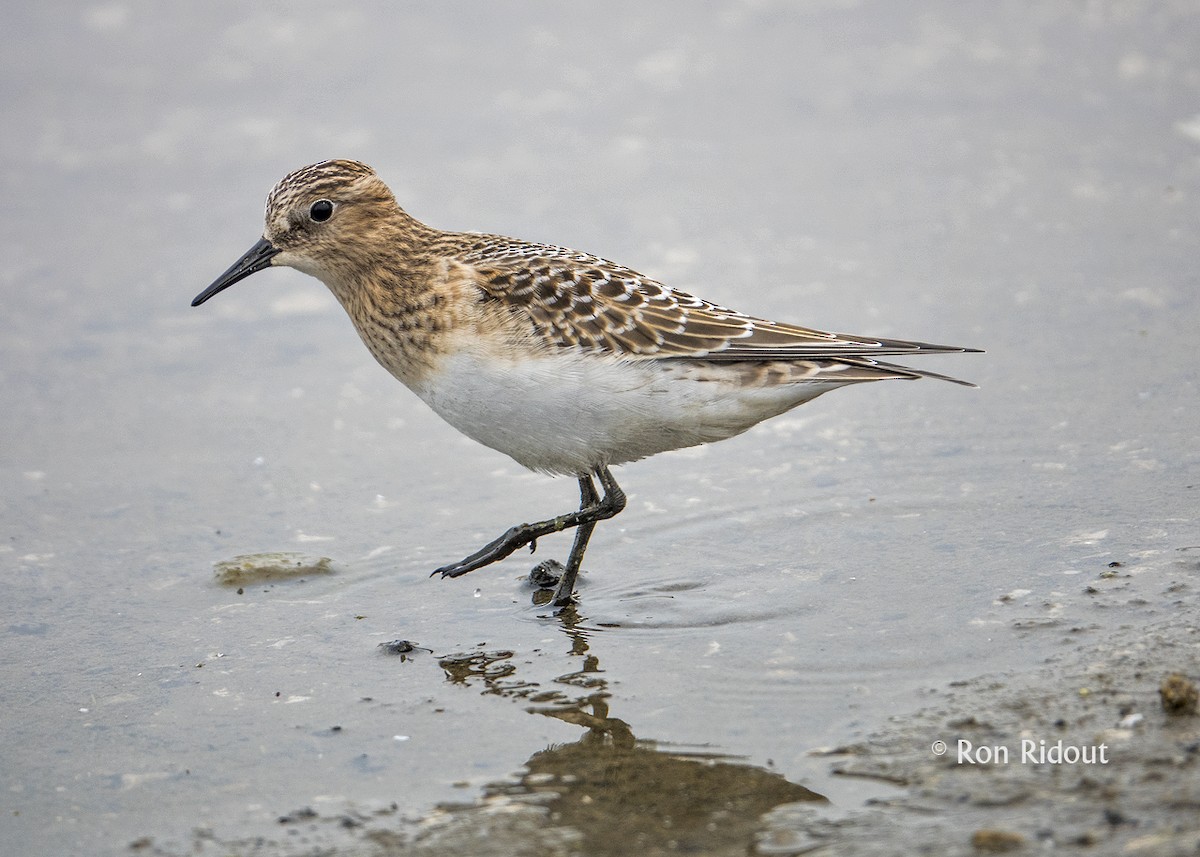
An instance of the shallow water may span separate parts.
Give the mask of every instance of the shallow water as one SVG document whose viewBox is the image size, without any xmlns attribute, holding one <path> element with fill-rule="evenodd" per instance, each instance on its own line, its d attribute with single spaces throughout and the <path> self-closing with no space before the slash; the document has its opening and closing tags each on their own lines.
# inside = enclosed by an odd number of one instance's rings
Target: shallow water
<svg viewBox="0 0 1200 857">
<path fill-rule="evenodd" d="M 423 821 L 426 852 L 461 850 L 463 832 L 495 825 L 498 793 L 519 803 L 496 847 L 537 840 L 548 854 L 580 842 L 539 822 L 547 797 L 594 854 L 619 845 L 569 794 L 648 807 L 648 783 L 684 783 L 733 803 L 723 818 L 743 853 L 768 805 L 736 803 L 741 791 L 768 791 L 782 804 L 815 792 L 828 818 L 890 793 L 887 783 L 836 777 L 816 750 L 862 739 L 959 678 L 1032 672 L 1065 644 L 1031 626 L 1113 628 L 1139 619 L 1126 608 L 1095 609 L 1084 590 L 1115 561 L 1144 580 L 1167 575 L 1183 549 L 1199 544 L 1195 256 L 1200 174 L 1196 21 L 1189 4 L 972 7 L 932 0 L 914 5 L 723 3 L 704 13 L 674 3 L 579 9 L 530 2 L 463 14 L 441 4 L 310 4 L 248 13 L 235 3 L 182 14 L 135 2 L 59 9 L 21 3 L 0 37 L 6 112 L 0 382 L 0 567 L 7 595 L 0 603 L 0 850 L 13 853 L 123 853 L 132 841 L 169 853 L 268 837 L 263 853 L 288 853 L 314 841 L 353 851 L 363 828 L 305 824 L 360 812 L 373 830 Z M 928 381 L 842 390 L 729 441 L 620 468 L 629 508 L 595 531 L 575 615 L 534 607 L 522 576 L 535 560 L 566 553 L 567 536 L 452 582 L 427 577 L 515 523 L 564 512 L 577 501 L 573 481 L 541 478 L 454 433 L 373 363 L 325 288 L 295 272 L 264 272 L 193 311 L 187 302 L 259 236 L 263 196 L 288 169 L 329 156 L 372 162 L 411 213 L 439 226 L 500 232 L 591 250 L 743 311 L 848 332 L 961 343 L 988 350 L 919 364 L 980 383 L 979 391 Z M 230 589 L 214 581 L 213 562 L 273 550 L 331 557 L 334 574 Z M 614 760 L 634 772 L 575 793 L 555 777 Z M 399 657 L 377 647 L 400 638 L 419 647 Z"/>
</svg>

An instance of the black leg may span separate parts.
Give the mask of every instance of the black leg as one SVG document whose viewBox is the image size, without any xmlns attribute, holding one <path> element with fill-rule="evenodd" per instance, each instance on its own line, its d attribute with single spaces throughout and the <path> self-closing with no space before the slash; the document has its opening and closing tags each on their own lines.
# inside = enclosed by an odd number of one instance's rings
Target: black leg
<svg viewBox="0 0 1200 857">
<path fill-rule="evenodd" d="M 580 527 L 565 576 L 569 575 L 572 588 L 587 541 L 596 522 L 615 516 L 624 508 L 627 499 L 606 466 L 601 466 L 594 471 L 604 490 L 604 496 L 598 500 L 591 477 L 586 475 L 580 477 L 581 506 L 579 510 L 537 523 L 519 525 L 511 528 L 501 536 L 471 555 L 458 562 L 437 569 L 432 573 L 448 577 L 457 577 L 507 557 L 513 552 L 543 536 L 573 527 Z M 586 535 L 580 536 L 586 525 Z"/>
<path fill-rule="evenodd" d="M 565 606 L 571 602 L 576 578 L 578 574 L 584 553 L 596 523 L 596 521 L 581 524 L 577 527 L 575 537 L 567 565 L 562 574 L 555 589 L 551 602 L 555 606 Z M 580 504 L 581 509 L 597 505 L 600 499 L 596 493 L 595 487 L 590 476 L 580 476 L 579 481 L 581 499 Z"/>
</svg>

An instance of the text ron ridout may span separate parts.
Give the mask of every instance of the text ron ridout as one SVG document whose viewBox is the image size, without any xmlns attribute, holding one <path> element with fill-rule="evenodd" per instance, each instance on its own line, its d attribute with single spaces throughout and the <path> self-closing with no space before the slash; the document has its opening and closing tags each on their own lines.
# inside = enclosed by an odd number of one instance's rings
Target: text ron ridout
<svg viewBox="0 0 1200 857">
<path fill-rule="evenodd" d="M 1061 740 L 1049 743 L 1044 740 L 1023 739 L 1020 744 L 1018 762 L 1022 764 L 1108 764 L 1107 745 L 1076 745 L 1066 744 Z M 969 740 L 959 739 L 957 743 L 957 760 L 959 764 L 1010 764 L 1010 747 L 1003 745 L 975 745 Z"/>
</svg>

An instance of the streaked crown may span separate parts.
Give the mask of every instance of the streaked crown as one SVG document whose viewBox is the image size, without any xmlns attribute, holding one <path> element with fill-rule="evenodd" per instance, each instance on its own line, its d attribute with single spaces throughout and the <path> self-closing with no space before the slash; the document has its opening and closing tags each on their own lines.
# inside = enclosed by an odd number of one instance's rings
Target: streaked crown
<svg viewBox="0 0 1200 857">
<path fill-rule="evenodd" d="M 389 212 L 399 210 L 392 193 L 371 167 L 358 161 L 346 160 L 328 160 L 300 168 L 281 179 L 267 196 L 264 236 L 280 249 L 306 244 L 317 237 L 316 227 L 328 225 L 337 209 L 344 207 L 358 209 L 359 217 L 351 217 L 351 221 L 368 220 L 385 210 Z M 342 242 L 352 238 L 351 222 L 336 230 Z M 325 200 L 315 211 L 313 205 Z"/>
</svg>

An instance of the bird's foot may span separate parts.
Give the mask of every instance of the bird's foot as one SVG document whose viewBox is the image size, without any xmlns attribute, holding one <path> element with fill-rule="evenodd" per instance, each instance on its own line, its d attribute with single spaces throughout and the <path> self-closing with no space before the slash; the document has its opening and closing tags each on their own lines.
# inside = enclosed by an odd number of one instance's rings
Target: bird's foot
<svg viewBox="0 0 1200 857">
<path fill-rule="evenodd" d="M 533 567 L 529 573 L 528 578 L 530 585 L 538 589 L 552 590 L 557 586 L 566 570 L 562 563 L 554 559 L 548 559 Z"/>
<path fill-rule="evenodd" d="M 568 568 L 556 560 L 551 559 L 541 562 L 530 571 L 528 579 L 537 590 L 534 595 L 534 602 L 539 606 L 550 605 L 556 607 L 564 607 L 576 603 L 574 589 L 577 573 L 568 575 Z"/>
<path fill-rule="evenodd" d="M 511 528 L 502 535 L 471 555 L 459 561 L 436 569 L 431 576 L 440 574 L 444 578 L 457 577 L 505 558 L 524 545 L 529 544 L 536 548 L 536 540 L 539 534 L 534 525 L 522 524 Z"/>
<path fill-rule="evenodd" d="M 550 606 L 561 608 L 574 605 L 577 600 L 574 591 L 574 575 L 567 575 L 567 569 L 559 560 L 550 559 L 540 563 L 530 571 L 527 580 L 534 589 L 533 600 L 534 605 L 539 607 Z"/>
<path fill-rule="evenodd" d="M 571 588 L 567 588 L 563 585 L 566 581 L 566 577 L 554 590 L 551 597 L 550 602 L 553 606 L 563 608 L 574 605 L 577 601 L 577 596 L 574 590 L 573 581 Z"/>
</svg>

